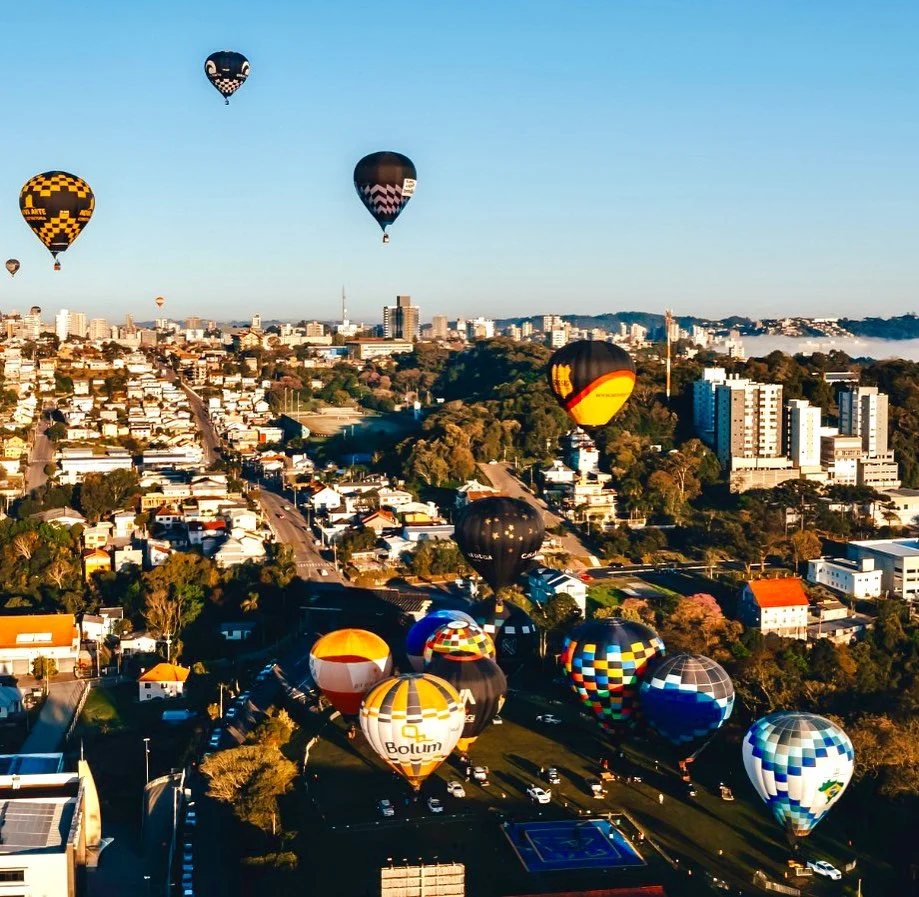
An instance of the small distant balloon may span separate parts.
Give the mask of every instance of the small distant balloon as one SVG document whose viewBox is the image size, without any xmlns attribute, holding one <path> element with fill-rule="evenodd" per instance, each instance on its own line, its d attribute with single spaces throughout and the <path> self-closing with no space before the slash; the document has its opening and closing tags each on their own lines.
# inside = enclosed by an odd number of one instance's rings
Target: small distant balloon
<svg viewBox="0 0 919 897">
<path fill-rule="evenodd" d="M 229 98 L 243 85 L 250 73 L 250 64 L 246 57 L 236 51 L 225 50 L 212 53 L 205 61 L 205 72 L 208 79 L 215 88 L 225 99 L 225 104 L 229 106 Z"/>
<path fill-rule="evenodd" d="M 165 301 L 164 297 L 160 296 L 159 296 L 155 298 L 155 303 L 158 308 L 162 308 L 165 302 Z"/>
<path fill-rule="evenodd" d="M 35 316 L 41 315 L 42 310 L 40 306 L 35 305 L 30 308 L 30 315 Z"/>
<path fill-rule="evenodd" d="M 21 266 L 19 260 L 10 258 L 5 263 L 6 269 L 11 276 L 15 276 Z"/>
</svg>

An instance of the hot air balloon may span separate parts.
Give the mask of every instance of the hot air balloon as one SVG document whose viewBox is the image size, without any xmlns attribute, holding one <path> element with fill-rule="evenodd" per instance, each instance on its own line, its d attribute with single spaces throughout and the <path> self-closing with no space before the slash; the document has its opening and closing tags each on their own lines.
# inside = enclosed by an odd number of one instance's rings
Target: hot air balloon
<svg viewBox="0 0 919 897">
<path fill-rule="evenodd" d="M 30 308 L 29 314 L 32 316 L 40 316 L 42 311 L 41 307 L 35 305 Z"/>
<path fill-rule="evenodd" d="M 854 749 L 847 734 L 832 721 L 817 715 L 796 711 L 784 711 L 771 714 L 755 722 L 745 736 L 742 748 L 744 767 L 755 789 L 792 840 L 807 836 L 844 792 L 852 776 L 854 765 Z"/>
<path fill-rule="evenodd" d="M 5 265 L 6 269 L 11 276 L 15 276 L 20 267 L 20 263 L 19 260 L 10 258 L 6 261 Z"/>
<path fill-rule="evenodd" d="M 392 660 L 388 646 L 380 637 L 368 631 L 357 629 L 343 629 L 329 633 L 317 640 L 311 651 L 309 661 L 312 677 L 321 691 L 342 714 L 354 716 L 359 713 L 362 699 L 368 690 L 391 672 Z"/>
<path fill-rule="evenodd" d="M 465 720 L 464 706 L 456 690 L 444 680 L 427 673 L 409 673 L 381 681 L 366 695 L 360 709 L 360 723 L 365 736 L 376 754 L 407 780 L 417 792 L 426 778 L 437 769 L 454 748 L 463 731 Z"/>
<path fill-rule="evenodd" d="M 458 661 L 471 660 L 481 657 L 495 659 L 496 651 L 493 640 L 477 623 L 460 620 L 448 622 L 435 631 L 426 641 L 423 652 L 423 662 L 426 668 L 436 657 L 447 656 Z"/>
<path fill-rule="evenodd" d="M 206 60 L 204 68 L 207 78 L 215 88 L 225 99 L 225 104 L 229 106 L 229 98 L 243 85 L 250 73 L 250 64 L 246 57 L 235 51 L 224 50 L 212 53 Z"/>
<path fill-rule="evenodd" d="M 396 152 L 382 151 L 365 156 L 356 165 L 354 171 L 354 185 L 362 202 L 383 230 L 383 243 L 389 243 L 386 227 L 395 221 L 416 190 L 417 175 L 413 162 L 406 156 Z"/>
<path fill-rule="evenodd" d="M 509 674 L 513 674 L 521 669 L 530 657 L 535 654 L 539 643 L 539 636 L 535 625 L 524 610 L 511 602 L 503 600 L 498 595 L 473 604 L 471 611 L 477 622 L 495 643 L 498 664 Z"/>
<path fill-rule="evenodd" d="M 567 344 L 555 352 L 549 362 L 548 375 L 550 387 L 557 400 L 578 426 L 597 427 L 605 425 L 621 409 L 633 390 L 636 376 L 634 364 L 626 351 L 611 343 L 603 341 L 582 340 Z"/>
<path fill-rule="evenodd" d="M 430 636 L 447 622 L 454 620 L 464 620 L 472 623 L 476 622 L 472 616 L 462 611 L 449 609 L 439 609 L 427 615 L 412 626 L 406 637 L 406 653 L 410 664 L 415 672 L 422 672 L 424 668 L 424 661 L 423 657 L 425 644 Z"/>
<path fill-rule="evenodd" d="M 643 624 L 617 618 L 607 618 L 582 623 L 565 638 L 561 660 L 572 688 L 584 705 L 588 707 L 605 730 L 612 731 L 630 721 L 636 707 L 640 681 L 650 661 L 664 652 L 664 644 L 654 630 Z"/>
<path fill-rule="evenodd" d="M 88 184 L 77 176 L 60 171 L 48 171 L 32 177 L 22 188 L 19 201 L 22 215 L 35 234 L 50 251 L 55 260 L 54 269 L 61 270 L 57 255 L 66 250 L 76 239 L 92 216 L 95 203 L 92 191 Z"/>
<path fill-rule="evenodd" d="M 540 550 L 544 535 L 544 525 L 542 515 L 536 507 L 522 500 L 500 496 L 492 496 L 469 503 L 458 515 L 455 524 L 454 538 L 467 561 L 485 580 L 495 592 L 514 583 L 523 572 L 528 562 Z"/>
<path fill-rule="evenodd" d="M 162 308 L 165 302 L 165 301 L 164 297 L 160 296 L 159 296 L 155 298 L 155 303 L 158 308 Z"/>
<path fill-rule="evenodd" d="M 684 748 L 712 735 L 731 715 L 735 698 L 734 687 L 726 671 L 712 659 L 696 654 L 676 654 L 665 658 L 653 665 L 640 687 L 640 701 L 643 714 L 653 728 L 674 745 Z"/>
<path fill-rule="evenodd" d="M 486 657 L 467 659 L 436 655 L 428 668 L 428 672 L 446 681 L 456 690 L 465 706 L 465 723 L 456 748 L 465 754 L 476 739 L 500 712 L 506 699 L 507 683 L 505 675 L 494 661 Z"/>
</svg>

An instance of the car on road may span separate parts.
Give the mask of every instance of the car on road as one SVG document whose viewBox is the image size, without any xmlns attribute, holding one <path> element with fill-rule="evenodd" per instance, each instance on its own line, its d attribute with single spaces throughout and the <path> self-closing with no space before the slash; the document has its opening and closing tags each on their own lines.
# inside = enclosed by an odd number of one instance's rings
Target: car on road
<svg viewBox="0 0 919 897">
<path fill-rule="evenodd" d="M 288 512 L 292 511 L 292 509 L 290 506 L 286 505 L 284 506 L 284 510 Z"/>
<path fill-rule="evenodd" d="M 587 573 L 582 573 L 579 577 L 580 580 L 586 583 L 593 582 L 594 577 Z"/>
<path fill-rule="evenodd" d="M 546 714 L 541 714 L 536 717 L 536 720 L 546 725 L 560 725 L 562 721 L 559 717 L 553 714 L 548 713 Z"/>
<path fill-rule="evenodd" d="M 237 696 L 236 701 L 240 704 L 244 704 L 248 701 L 251 696 L 251 692 L 247 691 L 243 691 Z"/>
<path fill-rule="evenodd" d="M 464 798 L 466 794 L 463 784 L 458 781 L 450 781 L 447 785 L 447 792 L 452 796 L 456 798 Z"/>
<path fill-rule="evenodd" d="M 377 804 L 377 808 L 381 815 L 387 818 L 395 816 L 395 809 L 390 799 L 381 799 Z"/>
<path fill-rule="evenodd" d="M 319 572 L 320 576 L 325 577 L 329 576 L 328 570 L 324 568 L 320 568 L 318 572 Z"/>
<path fill-rule="evenodd" d="M 234 706 L 229 706 L 225 712 L 226 719 L 233 719 L 237 714 L 237 708 Z"/>
<path fill-rule="evenodd" d="M 492 719 L 492 725 L 503 725 L 503 719 L 499 714 Z"/>
<path fill-rule="evenodd" d="M 561 780 L 558 771 L 555 767 L 550 767 L 546 773 L 546 779 L 549 784 L 553 784 L 555 785 L 560 784 Z"/>
<path fill-rule="evenodd" d="M 689 797 L 697 797 L 697 791 L 695 785 L 691 782 L 686 782 L 684 786 L 686 795 Z"/>
<path fill-rule="evenodd" d="M 835 881 L 841 880 L 842 874 L 838 869 L 828 862 L 823 860 L 814 861 L 810 860 L 806 864 L 808 869 L 812 870 L 815 874 L 823 876 Z"/>
<path fill-rule="evenodd" d="M 527 789 L 526 793 L 530 800 L 540 804 L 549 804 L 551 801 L 551 790 L 545 789 L 532 783 Z"/>
<path fill-rule="evenodd" d="M 188 827 L 192 827 L 196 826 L 197 822 L 196 812 L 193 810 L 187 810 L 185 817 L 185 825 Z"/>
<path fill-rule="evenodd" d="M 437 798 L 432 796 L 428 798 L 427 805 L 430 812 L 434 814 L 439 814 L 443 813 L 444 809 L 442 802 Z"/>
<path fill-rule="evenodd" d="M 471 771 L 471 778 L 480 785 L 485 785 L 489 784 L 488 777 L 488 767 L 482 766 L 474 766 Z"/>
<path fill-rule="evenodd" d="M 183 863 L 189 864 L 193 863 L 193 851 L 187 848 L 183 850 Z"/>
</svg>

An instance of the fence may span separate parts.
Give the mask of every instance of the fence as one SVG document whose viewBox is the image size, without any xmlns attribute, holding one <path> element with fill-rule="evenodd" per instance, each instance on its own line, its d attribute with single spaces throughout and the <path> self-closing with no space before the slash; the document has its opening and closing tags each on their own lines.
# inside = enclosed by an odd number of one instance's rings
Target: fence
<svg viewBox="0 0 919 897">
<path fill-rule="evenodd" d="M 765 890 L 798 897 L 802 893 L 800 889 L 787 885 L 783 885 L 769 880 L 763 871 L 756 871 L 753 876 L 753 883 Z"/>
</svg>

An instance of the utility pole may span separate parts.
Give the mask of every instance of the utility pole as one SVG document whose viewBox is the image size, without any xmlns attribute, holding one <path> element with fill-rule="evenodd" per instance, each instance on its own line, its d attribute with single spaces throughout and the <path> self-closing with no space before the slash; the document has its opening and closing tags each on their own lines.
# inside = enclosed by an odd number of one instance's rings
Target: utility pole
<svg viewBox="0 0 919 897">
<path fill-rule="evenodd" d="M 145 757 L 145 780 L 148 784 L 150 779 L 149 768 L 149 760 L 150 748 L 149 750 L 150 737 L 144 737 Z"/>
<path fill-rule="evenodd" d="M 666 350 L 666 397 L 669 402 L 671 395 L 671 326 L 673 322 L 673 315 L 672 310 L 668 308 L 665 312 Z"/>
</svg>

